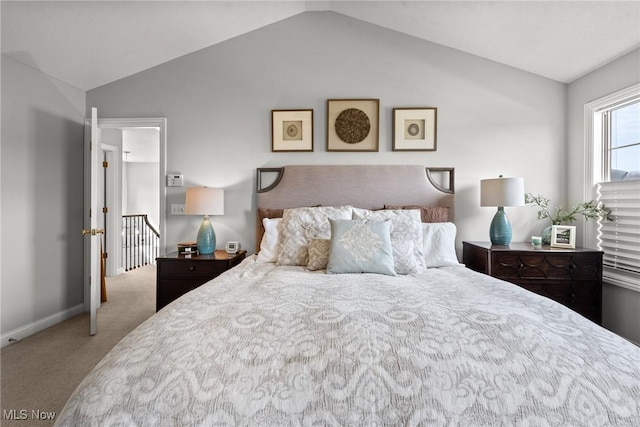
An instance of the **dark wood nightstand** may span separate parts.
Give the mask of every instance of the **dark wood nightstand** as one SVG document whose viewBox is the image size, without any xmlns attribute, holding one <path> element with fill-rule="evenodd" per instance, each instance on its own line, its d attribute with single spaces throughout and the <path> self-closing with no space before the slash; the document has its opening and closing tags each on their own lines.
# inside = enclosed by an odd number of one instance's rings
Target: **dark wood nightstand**
<svg viewBox="0 0 640 427">
<path fill-rule="evenodd" d="M 188 292 L 194 289 L 240 263 L 246 256 L 246 251 L 242 250 L 235 254 L 229 254 L 223 250 L 216 250 L 215 254 L 194 256 L 188 256 L 180 255 L 176 252 L 156 259 L 157 268 L 156 311 Z"/>
<path fill-rule="evenodd" d="M 463 242 L 463 262 L 468 268 L 515 284 L 561 303 L 597 323 L 601 324 L 602 302 L 602 251 L 582 248 L 571 249 L 555 248 L 545 245 L 540 248 L 535 248 L 529 243 L 512 243 L 508 246 L 494 246 L 489 242 Z"/>
</svg>

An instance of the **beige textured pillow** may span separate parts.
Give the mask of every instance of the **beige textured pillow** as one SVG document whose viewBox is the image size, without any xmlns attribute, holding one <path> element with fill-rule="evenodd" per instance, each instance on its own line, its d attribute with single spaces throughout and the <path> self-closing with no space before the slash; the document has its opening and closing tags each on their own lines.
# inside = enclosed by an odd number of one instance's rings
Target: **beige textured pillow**
<svg viewBox="0 0 640 427">
<path fill-rule="evenodd" d="M 280 246 L 278 257 L 277 265 L 287 265 L 308 266 L 308 245 L 312 238 L 320 238 L 327 239 L 331 237 L 330 219 L 351 219 L 352 215 L 352 206 L 342 206 L 340 207 L 310 207 L 285 209 L 281 225 Z"/>
<path fill-rule="evenodd" d="M 426 270 L 423 248 L 423 242 L 420 217 L 419 211 L 415 209 L 399 210 L 385 210 L 373 211 L 365 209 L 353 208 L 353 219 L 365 219 L 377 221 L 391 220 L 391 244 L 393 249 L 393 253 L 396 273 L 401 274 L 412 274 L 422 272 Z"/>
<path fill-rule="evenodd" d="M 331 241 L 330 239 L 311 239 L 309 243 L 308 255 L 309 257 L 309 262 L 307 266 L 307 269 L 312 271 L 326 269 L 329 257 Z"/>
<path fill-rule="evenodd" d="M 284 208 L 259 208 L 257 217 L 256 239 L 256 243 L 260 244 L 263 238 L 265 231 L 263 220 L 266 218 L 269 219 L 283 218 Z M 256 250 L 258 253 L 260 250 L 260 246 Z M 318 207 L 321 205 L 315 205 L 312 207 Z"/>
</svg>

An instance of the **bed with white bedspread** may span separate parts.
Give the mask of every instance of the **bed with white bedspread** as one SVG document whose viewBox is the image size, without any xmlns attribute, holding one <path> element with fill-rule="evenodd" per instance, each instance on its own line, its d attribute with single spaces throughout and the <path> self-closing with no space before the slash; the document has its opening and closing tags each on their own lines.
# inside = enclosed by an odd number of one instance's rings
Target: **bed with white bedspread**
<svg viewBox="0 0 640 427">
<path fill-rule="evenodd" d="M 406 247 L 418 210 L 410 209 L 371 210 L 372 206 L 355 207 L 318 201 L 319 208 L 305 199 L 301 208 L 258 203 L 258 207 L 285 207 L 282 218 L 265 218 L 280 224 L 274 237 L 267 229 L 261 241 L 277 238 L 278 254 L 266 248 L 208 283 L 174 301 L 125 337 L 81 383 L 59 416 L 56 426 L 132 425 L 141 426 L 397 426 L 480 426 L 511 425 L 534 426 L 640 426 L 640 348 L 561 305 L 514 285 L 472 271 L 457 263 L 452 249 L 455 227 L 450 223 L 420 223 L 418 239 Z M 376 247 L 374 264 L 368 263 L 366 248 Z M 399 198 L 393 204 L 429 203 Z"/>
</svg>

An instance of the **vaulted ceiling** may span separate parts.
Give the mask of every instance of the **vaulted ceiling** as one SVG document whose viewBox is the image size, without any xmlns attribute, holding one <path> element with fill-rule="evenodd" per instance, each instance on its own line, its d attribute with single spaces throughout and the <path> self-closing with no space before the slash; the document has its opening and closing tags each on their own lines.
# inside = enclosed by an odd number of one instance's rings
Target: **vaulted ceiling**
<svg viewBox="0 0 640 427">
<path fill-rule="evenodd" d="M 558 81 L 567 83 L 640 46 L 640 2 L 634 1 L 297 1 L 80 1 L 3 1 L 1 5 L 1 36 L 2 54 L 82 89 L 89 90 L 182 56 L 301 13 L 319 11 L 330 11 L 473 54 Z"/>
</svg>

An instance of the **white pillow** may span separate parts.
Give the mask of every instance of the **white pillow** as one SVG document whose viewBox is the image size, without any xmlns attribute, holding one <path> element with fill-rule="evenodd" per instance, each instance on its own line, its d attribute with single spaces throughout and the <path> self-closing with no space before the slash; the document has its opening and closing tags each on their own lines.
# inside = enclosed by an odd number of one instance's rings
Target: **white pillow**
<svg viewBox="0 0 640 427">
<path fill-rule="evenodd" d="M 423 240 L 420 226 L 421 224 L 420 210 L 381 210 L 373 211 L 365 209 L 353 208 L 353 219 L 365 219 L 378 221 L 391 220 L 391 243 L 393 251 L 395 270 L 397 274 L 411 274 L 426 271 L 425 259 L 423 249 Z"/>
<path fill-rule="evenodd" d="M 447 222 L 439 223 L 422 223 L 422 231 L 424 247 L 425 264 L 429 268 L 435 267 L 454 266 L 460 265 L 455 251 L 456 227 L 453 223 Z"/>
<path fill-rule="evenodd" d="M 351 206 L 332 207 L 321 207 L 308 207 L 285 209 L 280 227 L 280 243 L 277 262 L 278 265 L 289 265 L 308 266 L 308 246 L 310 241 L 315 238 L 322 239 L 329 239 L 331 235 L 330 219 L 352 219 L 352 210 Z"/>
<path fill-rule="evenodd" d="M 264 218 L 262 221 L 265 231 L 262 238 L 259 251 L 256 260 L 258 262 L 271 263 L 275 263 L 278 257 L 279 241 L 279 225 L 283 218 Z"/>
</svg>

